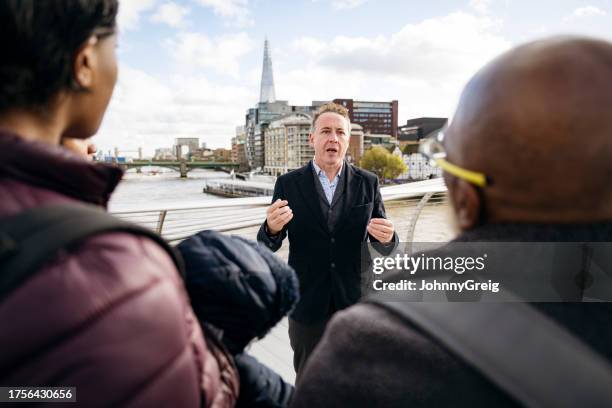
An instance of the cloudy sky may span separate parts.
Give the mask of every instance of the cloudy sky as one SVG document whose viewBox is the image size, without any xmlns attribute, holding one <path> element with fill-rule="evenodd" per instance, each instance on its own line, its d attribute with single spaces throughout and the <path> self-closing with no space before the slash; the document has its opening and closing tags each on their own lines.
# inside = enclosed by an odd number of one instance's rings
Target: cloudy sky
<svg viewBox="0 0 612 408">
<path fill-rule="evenodd" d="M 243 124 L 246 109 L 257 103 L 262 65 L 263 42 L 266 35 L 271 45 L 277 99 L 300 105 L 316 100 L 347 98 L 362 100 L 399 100 L 399 124 L 415 116 L 452 116 L 461 88 L 474 72 L 487 61 L 516 44 L 554 34 L 583 34 L 612 39 L 612 0 L 575 1 L 571 0 L 450 0 L 429 2 L 411 0 L 121 0 L 119 47 L 120 72 L 118 84 L 101 129 L 93 141 L 105 151 L 117 145 L 124 152 L 143 147 L 146 154 L 152 154 L 155 147 L 170 147 L 175 137 L 198 137 L 210 147 L 229 147 L 237 125 Z"/>
</svg>

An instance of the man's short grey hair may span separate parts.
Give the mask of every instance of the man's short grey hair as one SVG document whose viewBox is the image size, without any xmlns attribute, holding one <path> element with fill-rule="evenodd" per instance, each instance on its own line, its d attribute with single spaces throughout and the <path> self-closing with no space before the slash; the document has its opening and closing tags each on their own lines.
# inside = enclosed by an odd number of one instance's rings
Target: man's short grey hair
<svg viewBox="0 0 612 408">
<path fill-rule="evenodd" d="M 350 135 L 351 128 L 349 112 L 347 108 L 341 105 L 331 102 L 323 105 L 318 108 L 313 117 L 311 128 L 311 133 L 314 133 L 316 129 L 316 123 L 318 119 L 322 114 L 330 112 L 338 114 L 342 116 L 346 119 L 348 127 L 348 132 Z"/>
</svg>

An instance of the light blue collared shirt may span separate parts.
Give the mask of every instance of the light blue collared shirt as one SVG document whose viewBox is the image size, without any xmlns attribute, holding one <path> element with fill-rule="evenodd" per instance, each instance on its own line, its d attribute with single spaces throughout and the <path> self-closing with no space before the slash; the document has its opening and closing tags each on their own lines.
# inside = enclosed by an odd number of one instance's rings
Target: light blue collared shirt
<svg viewBox="0 0 612 408">
<path fill-rule="evenodd" d="M 315 172 L 320 182 L 328 202 L 331 205 L 335 191 L 339 181 L 342 170 L 343 162 L 338 172 L 332 181 L 330 182 L 326 174 L 316 163 L 313 158 L 312 162 Z"/>
</svg>

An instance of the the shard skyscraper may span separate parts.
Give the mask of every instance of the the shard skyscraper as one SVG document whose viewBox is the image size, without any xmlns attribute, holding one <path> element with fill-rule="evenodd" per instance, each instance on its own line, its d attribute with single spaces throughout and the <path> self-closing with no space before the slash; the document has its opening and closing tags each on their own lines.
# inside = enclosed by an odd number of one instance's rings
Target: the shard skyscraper
<svg viewBox="0 0 612 408">
<path fill-rule="evenodd" d="M 259 101 L 256 106 L 247 110 L 245 125 L 246 140 L 245 145 L 246 157 L 251 170 L 263 170 L 265 166 L 265 136 L 268 126 L 272 121 L 296 111 L 310 112 L 310 107 L 296 107 L 288 105 L 288 101 L 276 100 L 273 72 L 269 44 L 266 38 L 264 45 L 263 65 L 260 89 L 260 96 Z"/>
<path fill-rule="evenodd" d="M 264 50 L 263 65 L 261 82 L 259 103 L 267 102 L 268 103 L 272 103 L 276 101 L 275 95 L 274 80 L 273 76 L 272 61 L 269 49 L 269 44 L 267 39 L 265 39 L 264 46 Z"/>
</svg>

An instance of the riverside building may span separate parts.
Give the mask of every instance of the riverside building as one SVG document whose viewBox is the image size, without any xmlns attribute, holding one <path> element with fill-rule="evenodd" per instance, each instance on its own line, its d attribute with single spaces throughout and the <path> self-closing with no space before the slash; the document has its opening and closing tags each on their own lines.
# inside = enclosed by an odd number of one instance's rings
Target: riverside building
<svg viewBox="0 0 612 408">
<path fill-rule="evenodd" d="M 394 100 L 389 102 L 380 102 L 358 101 L 351 99 L 334 99 L 333 102 L 342 105 L 348 109 L 351 122 L 362 126 L 364 133 L 369 134 L 388 135 L 396 139 L 398 130 L 398 101 Z"/>
<path fill-rule="evenodd" d="M 269 125 L 265 133 L 265 164 L 264 171 L 270 175 L 278 176 L 303 166 L 314 157 L 314 149 L 309 143 L 308 138 L 310 130 L 312 118 L 310 115 L 303 113 L 294 113 L 273 121 Z"/>
</svg>

